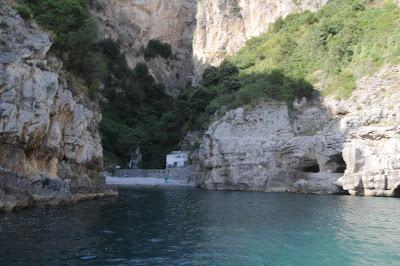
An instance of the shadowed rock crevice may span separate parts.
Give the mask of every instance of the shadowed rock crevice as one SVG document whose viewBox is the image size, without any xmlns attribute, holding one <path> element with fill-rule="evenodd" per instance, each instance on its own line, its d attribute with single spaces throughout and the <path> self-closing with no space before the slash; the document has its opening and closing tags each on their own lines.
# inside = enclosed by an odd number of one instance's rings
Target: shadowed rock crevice
<svg viewBox="0 0 400 266">
<path fill-rule="evenodd" d="M 400 198 L 400 182 L 395 188 L 393 191 L 393 195 L 391 196 L 395 197 Z"/>
<path fill-rule="evenodd" d="M 329 160 L 326 162 L 325 167 L 327 170 L 333 173 L 345 173 L 346 167 L 346 163 L 343 158 L 342 154 L 341 153 L 339 154 L 331 155 Z"/>
<path fill-rule="evenodd" d="M 317 160 L 316 159 L 312 159 L 306 158 L 301 161 L 299 166 L 299 170 L 306 173 L 316 173 L 320 172 L 320 168 Z"/>
</svg>

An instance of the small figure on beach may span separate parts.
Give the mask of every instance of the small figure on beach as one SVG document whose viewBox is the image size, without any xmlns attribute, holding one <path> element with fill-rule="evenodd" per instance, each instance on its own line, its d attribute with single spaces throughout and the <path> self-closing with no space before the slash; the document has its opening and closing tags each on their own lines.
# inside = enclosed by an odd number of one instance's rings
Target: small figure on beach
<svg viewBox="0 0 400 266">
<path fill-rule="evenodd" d="M 142 160 L 142 156 L 140 147 L 137 146 L 132 149 L 131 156 L 129 164 L 129 168 L 132 169 L 139 169 L 141 165 Z"/>
<path fill-rule="evenodd" d="M 165 183 L 168 183 L 168 176 L 166 176 L 164 177 Z"/>
</svg>

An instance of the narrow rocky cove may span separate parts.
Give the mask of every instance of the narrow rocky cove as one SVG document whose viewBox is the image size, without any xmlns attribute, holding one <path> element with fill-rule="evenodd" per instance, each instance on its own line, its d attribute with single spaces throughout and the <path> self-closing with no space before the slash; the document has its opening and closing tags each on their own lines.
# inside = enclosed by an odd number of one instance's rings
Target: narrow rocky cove
<svg viewBox="0 0 400 266">
<path fill-rule="evenodd" d="M 400 131 L 400 0 L 31 0 L 0 0 L 0 265 L 399 265 Z"/>
<path fill-rule="evenodd" d="M 386 196 L 399 196 L 400 184 L 399 94 L 400 80 L 399 63 L 393 57 L 380 59 L 366 70 L 360 65 L 371 62 L 369 57 L 355 63 L 368 35 L 357 37 L 338 58 L 339 65 L 310 69 L 307 75 L 297 78 L 284 69 L 292 56 L 301 45 L 285 35 L 286 27 L 292 27 L 292 36 L 303 37 L 290 21 L 298 19 L 313 31 L 330 19 L 329 10 L 340 6 L 340 1 L 222 1 L 218 0 L 202 1 L 187 0 L 167 1 L 73 1 L 60 4 L 60 10 L 81 16 L 84 23 L 77 21 L 67 29 L 51 24 L 44 13 L 49 2 L 17 1 L 6 0 L 1 3 L 1 18 L 0 163 L 0 210 L 6 210 L 38 204 L 51 205 L 116 194 L 115 190 L 105 187 L 103 171 L 126 165 L 133 147 L 142 147 L 144 168 L 165 168 L 164 155 L 177 148 L 187 150 L 194 168 L 192 181 L 204 189 Z M 331 48 L 337 36 L 353 28 L 340 20 L 329 25 L 321 53 L 338 57 L 337 48 Z M 383 7 L 378 3 L 355 1 L 342 6 L 345 15 L 377 9 L 381 12 L 399 12 L 394 2 Z M 260 79 L 266 88 L 276 86 L 280 91 L 265 97 L 256 90 Z M 282 70 L 275 68 L 274 49 L 281 50 Z M 82 37 L 88 27 L 98 32 L 87 40 Z M 86 42 L 88 51 L 80 55 L 77 48 Z M 273 71 L 255 75 L 265 66 Z M 367 24 L 359 24 L 359 32 L 363 32 Z M 306 68 L 300 64 L 294 70 L 302 71 Z M 384 35 L 386 23 L 378 34 Z M 75 26 L 83 29 L 75 32 Z"/>
</svg>

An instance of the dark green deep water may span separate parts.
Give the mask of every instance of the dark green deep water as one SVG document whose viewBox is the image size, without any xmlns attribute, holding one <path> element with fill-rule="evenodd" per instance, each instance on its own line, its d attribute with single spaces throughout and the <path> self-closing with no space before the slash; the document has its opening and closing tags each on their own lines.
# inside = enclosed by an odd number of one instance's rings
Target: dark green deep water
<svg viewBox="0 0 400 266">
<path fill-rule="evenodd" d="M 171 189 L 161 190 L 143 189 L 131 190 L 121 190 L 118 198 L 86 202 L 74 206 L 52 209 L 32 209 L 9 215 L 0 216 L 0 265 L 129 265 L 341 265 L 400 265 L 400 199 L 341 196 L 323 196 L 277 193 L 233 192 L 206 191 L 190 189 Z"/>
</svg>

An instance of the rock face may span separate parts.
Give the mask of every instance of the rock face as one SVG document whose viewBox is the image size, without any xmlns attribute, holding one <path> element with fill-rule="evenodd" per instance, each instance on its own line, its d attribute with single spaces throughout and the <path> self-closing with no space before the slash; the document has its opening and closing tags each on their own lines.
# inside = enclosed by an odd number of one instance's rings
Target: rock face
<svg viewBox="0 0 400 266">
<path fill-rule="evenodd" d="M 400 66 L 387 66 L 371 77 L 366 77 L 358 81 L 358 88 L 347 101 L 338 101 L 331 99 L 318 99 L 308 102 L 304 100 L 295 102 L 290 112 L 285 104 L 269 103 L 246 109 L 242 108 L 231 111 L 210 126 L 202 141 L 199 154 L 200 165 L 203 172 L 199 179 L 199 186 L 210 189 L 255 190 L 260 191 L 284 191 L 327 194 L 340 193 L 343 189 L 354 195 L 400 196 L 400 97 Z"/>
<path fill-rule="evenodd" d="M 362 78 L 358 83 L 359 90 L 354 93 L 350 101 L 343 110 L 348 114 L 340 121 L 342 129 L 347 130 L 346 143 L 343 150 L 343 156 L 347 165 L 347 169 L 343 177 L 339 180 L 339 184 L 353 195 L 398 196 L 400 196 L 400 80 L 400 66 L 394 66 L 390 67 L 386 67 L 371 77 Z"/>
<path fill-rule="evenodd" d="M 325 5 L 330 0 L 305 0 L 301 1 L 293 0 L 283 0 L 279 1 L 275 0 L 203 0 L 198 2 L 196 20 L 197 18 L 197 24 L 194 35 L 193 46 L 196 79 L 199 79 L 205 68 L 210 65 L 214 66 L 219 65 L 226 56 L 234 53 L 250 38 L 261 34 L 267 31 L 271 23 L 275 22 L 280 17 L 285 17 L 291 13 L 308 10 L 315 11 Z"/>
<path fill-rule="evenodd" d="M 117 40 L 121 43 L 123 52 L 125 53 L 128 64 L 131 68 L 135 67 L 137 63 L 144 62 L 148 65 L 155 79 L 165 85 L 169 94 L 174 95 L 178 93 L 177 89 L 182 88 L 191 82 L 193 74 L 192 49 L 192 35 L 195 25 L 196 0 L 150 0 L 146 1 L 140 0 L 94 0 L 92 6 L 93 14 L 97 17 L 100 30 L 104 38 L 109 38 Z M 145 60 L 143 52 L 148 42 L 153 39 L 156 39 L 171 45 L 173 50 L 174 58 L 170 59 L 165 59 L 160 57 Z"/>
<path fill-rule="evenodd" d="M 3 5 L 0 9 L 0 161 L 0 210 L 26 206 L 37 203 L 54 204 L 71 201 L 104 193 L 104 180 L 100 174 L 102 167 L 102 150 L 98 127 L 101 116 L 95 104 L 89 102 L 82 93 L 74 92 L 65 79 L 61 62 L 47 53 L 51 45 L 48 34 L 42 31 L 32 22 L 25 22 L 7 5 Z"/>
<path fill-rule="evenodd" d="M 168 94 L 177 95 L 179 89 L 184 87 L 193 80 L 198 80 L 207 66 L 211 65 L 216 66 L 227 56 L 235 52 L 250 38 L 258 35 L 267 31 L 270 24 L 274 22 L 280 17 L 284 17 L 291 13 L 307 10 L 316 11 L 330 0 L 287 0 L 281 1 L 271 0 L 158 0 L 92 0 L 92 6 L 93 14 L 97 17 L 99 27 L 103 37 L 120 41 L 129 65 L 133 68 L 138 62 L 146 62 L 157 81 L 166 85 Z M 146 60 L 143 55 L 143 50 L 151 39 L 157 39 L 172 45 L 175 58 L 166 60 L 159 57 L 154 59 Z"/>
<path fill-rule="evenodd" d="M 323 108 L 316 103 L 308 104 L 299 104 L 294 112 L 290 114 L 286 105 L 275 103 L 268 103 L 248 110 L 240 108 L 227 113 L 224 117 L 211 125 L 201 145 L 200 156 L 204 173 L 200 181 L 200 186 L 211 189 L 252 190 L 274 192 L 288 191 L 293 192 L 336 193 L 340 191 L 335 183 L 341 175 L 343 164 L 341 160 L 341 154 L 343 139 L 342 134 L 330 134 L 330 133 L 314 135 L 317 129 L 330 122 L 329 116 Z"/>
</svg>

